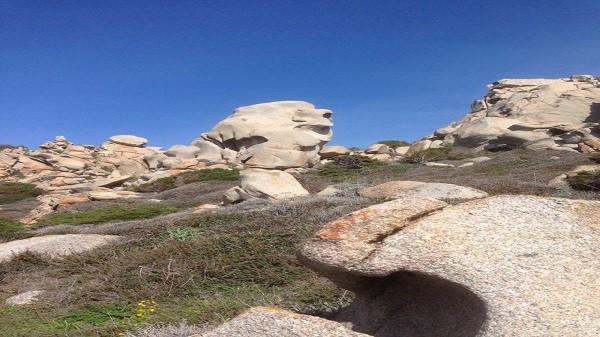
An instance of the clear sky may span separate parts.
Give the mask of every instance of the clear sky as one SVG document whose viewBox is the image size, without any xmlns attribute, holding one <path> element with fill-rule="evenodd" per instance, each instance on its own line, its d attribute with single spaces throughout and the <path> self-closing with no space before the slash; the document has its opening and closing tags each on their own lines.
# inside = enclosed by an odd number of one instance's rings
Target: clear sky
<svg viewBox="0 0 600 337">
<path fill-rule="evenodd" d="M 445 0 L 344 1 L 340 0 L 204 1 L 122 1 L 98 0 L 52 1 L 0 0 L 0 143 L 23 144 L 33 147 L 60 134 L 77 143 L 98 144 L 113 134 L 133 134 L 147 137 L 153 145 L 187 144 L 239 106 L 275 100 L 304 100 L 334 110 L 334 143 L 352 146 L 363 146 L 382 139 L 417 139 L 467 113 L 470 102 L 486 93 L 485 85 L 500 78 L 559 77 L 582 73 L 600 75 L 600 0 L 594 0 Z"/>
</svg>

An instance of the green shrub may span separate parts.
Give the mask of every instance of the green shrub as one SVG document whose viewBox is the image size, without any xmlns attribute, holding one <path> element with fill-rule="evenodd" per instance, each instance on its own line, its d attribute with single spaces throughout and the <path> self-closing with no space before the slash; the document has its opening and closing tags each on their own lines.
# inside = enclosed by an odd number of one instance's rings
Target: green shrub
<svg viewBox="0 0 600 337">
<path fill-rule="evenodd" d="M 440 148 L 431 148 L 411 155 L 404 158 L 404 162 L 414 163 L 418 163 L 434 161 L 449 160 L 459 160 L 471 158 L 475 155 L 468 153 L 464 152 L 451 147 L 442 147 Z"/>
<path fill-rule="evenodd" d="M 410 146 L 411 144 L 405 141 L 401 140 L 382 140 L 384 141 L 379 141 L 376 143 L 383 144 L 384 144 L 390 147 L 396 149 L 394 148 L 406 146 Z"/>
<path fill-rule="evenodd" d="M 172 176 L 168 177 L 160 178 L 152 182 L 148 183 L 141 184 L 132 188 L 133 191 L 138 192 L 144 193 L 151 192 L 161 192 L 167 190 L 172 189 L 176 187 L 176 178 Z"/>
<path fill-rule="evenodd" d="M 12 240 L 22 238 L 26 236 L 26 231 L 22 224 L 18 222 L 8 219 L 0 218 L 0 240 Z"/>
<path fill-rule="evenodd" d="M 186 241 L 195 239 L 199 235 L 199 231 L 197 229 L 189 227 L 183 227 L 185 228 L 168 229 L 167 233 L 170 239 L 180 241 Z"/>
<path fill-rule="evenodd" d="M 30 198 L 43 194 L 43 191 L 31 184 L 27 184 L 14 182 L 0 182 L 0 205 L 7 204 Z"/>
<path fill-rule="evenodd" d="M 54 213 L 39 221 L 40 224 L 47 224 L 51 225 L 64 224 L 85 224 L 100 223 L 118 220 L 128 220 L 152 218 L 157 216 L 176 212 L 178 208 L 171 206 L 156 204 L 137 204 L 134 203 L 130 204 L 82 211 L 78 211 Z"/>
<path fill-rule="evenodd" d="M 600 171 L 587 171 L 583 172 L 580 172 L 574 175 L 567 176 L 567 181 L 572 188 L 577 190 L 596 191 L 600 191 Z"/>
<path fill-rule="evenodd" d="M 351 155 L 343 155 L 333 158 L 334 161 L 317 170 L 312 172 L 311 174 L 331 179 L 334 182 L 341 182 L 361 176 L 365 176 L 379 174 L 388 174 L 386 173 L 397 175 L 403 173 L 407 168 L 407 164 L 399 164 L 395 163 L 389 164 L 363 156 Z"/>
<path fill-rule="evenodd" d="M 236 181 L 240 179 L 239 171 L 235 170 L 217 168 L 215 169 L 207 169 L 184 172 L 176 178 L 183 180 L 181 181 L 185 184 L 194 182 L 217 181 Z"/>
<path fill-rule="evenodd" d="M 215 169 L 206 169 L 190 171 L 185 172 L 177 176 L 166 177 L 158 179 L 152 182 L 139 185 L 131 188 L 131 190 L 144 193 L 149 192 L 160 192 L 175 188 L 182 185 L 197 182 L 222 181 L 235 181 L 239 180 L 239 171 L 217 168 Z"/>
</svg>

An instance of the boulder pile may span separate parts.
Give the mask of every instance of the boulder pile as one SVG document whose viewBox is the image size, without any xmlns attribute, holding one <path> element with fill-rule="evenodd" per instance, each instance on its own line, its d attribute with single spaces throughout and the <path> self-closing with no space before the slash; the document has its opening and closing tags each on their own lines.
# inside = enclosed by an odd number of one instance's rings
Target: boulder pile
<svg viewBox="0 0 600 337">
<path fill-rule="evenodd" d="M 439 129 L 432 135 L 424 138 L 411 146 L 408 153 L 414 153 L 434 147 L 456 145 L 473 148 L 491 150 L 507 150 L 517 148 L 526 148 L 534 150 L 552 149 L 587 153 L 600 152 L 600 79 L 589 75 L 578 75 L 562 79 L 504 79 L 489 85 L 490 92 L 482 99 L 475 101 L 471 106 L 471 111 L 460 120 Z"/>
</svg>

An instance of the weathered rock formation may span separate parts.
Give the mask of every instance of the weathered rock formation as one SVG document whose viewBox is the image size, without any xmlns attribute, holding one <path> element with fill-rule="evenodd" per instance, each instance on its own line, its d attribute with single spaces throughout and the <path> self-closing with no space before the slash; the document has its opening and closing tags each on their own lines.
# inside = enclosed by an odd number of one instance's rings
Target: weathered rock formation
<svg viewBox="0 0 600 337">
<path fill-rule="evenodd" d="M 259 308 L 250 311 L 206 335 L 255 336 L 297 335 L 354 336 L 358 333 L 379 337 L 430 337 L 579 336 L 595 336 L 600 334 L 600 283 L 598 276 L 600 257 L 597 247 L 600 243 L 600 202 L 594 201 L 509 195 L 479 199 L 452 206 L 436 199 L 414 197 L 398 199 L 360 210 L 327 224 L 300 249 L 299 257 L 303 263 L 356 295 L 355 301 L 332 318 L 333 322 L 301 315 Z"/>
<path fill-rule="evenodd" d="M 211 160 L 224 160 L 249 167 L 272 169 L 284 169 L 298 167 L 309 167 L 320 161 L 319 152 L 324 144 L 332 138 L 332 111 L 324 109 L 316 109 L 311 103 L 299 101 L 282 101 L 258 104 L 237 108 L 232 115 L 220 122 L 212 129 L 192 143 L 200 150 L 196 157 Z"/>
<path fill-rule="evenodd" d="M 591 336 L 600 334 L 600 283 L 597 278 L 600 265 L 597 246 L 600 242 L 600 202 L 526 196 L 497 196 L 445 207 L 432 199 L 401 199 L 364 209 L 327 225 L 302 249 L 301 256 L 307 264 L 358 295 L 356 302 L 338 316 L 336 320 L 352 322 L 353 330 L 377 336 Z"/>
<path fill-rule="evenodd" d="M 500 150 L 523 147 L 535 150 L 550 149 L 573 151 L 588 153 L 600 150 L 600 79 L 586 74 L 565 79 L 504 79 L 489 85 L 490 91 L 483 99 L 475 101 L 471 107 L 471 112 L 460 120 L 438 130 L 431 136 L 414 144 L 408 154 L 424 150 L 437 145 L 448 146 L 456 145 L 481 149 Z"/>
</svg>

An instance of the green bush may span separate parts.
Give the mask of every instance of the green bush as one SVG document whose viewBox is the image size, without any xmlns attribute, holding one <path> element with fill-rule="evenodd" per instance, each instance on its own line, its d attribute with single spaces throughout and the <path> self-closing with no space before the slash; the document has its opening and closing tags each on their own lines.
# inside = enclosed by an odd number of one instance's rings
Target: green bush
<svg viewBox="0 0 600 337">
<path fill-rule="evenodd" d="M 189 227 L 183 227 L 185 228 L 180 228 L 172 229 L 168 230 L 167 233 L 170 239 L 180 241 L 186 241 L 195 239 L 199 235 L 199 231 L 197 229 Z"/>
<path fill-rule="evenodd" d="M 442 147 L 440 148 L 431 148 L 411 155 L 404 158 L 404 162 L 415 163 L 420 163 L 433 161 L 450 160 L 459 160 L 472 158 L 474 154 L 466 153 L 451 147 Z"/>
<path fill-rule="evenodd" d="M 394 148 L 405 146 L 410 146 L 411 144 L 405 141 L 401 140 L 382 140 L 384 141 L 379 141 L 376 143 L 383 144 L 384 144 L 390 147 L 396 149 Z"/>
<path fill-rule="evenodd" d="M 236 181 L 240 179 L 239 171 L 235 170 L 217 168 L 215 169 L 207 169 L 184 172 L 176 178 L 183 180 L 181 181 L 185 184 L 194 182 L 217 181 Z"/>
<path fill-rule="evenodd" d="M 600 191 L 600 171 L 593 171 L 591 172 L 588 171 L 584 172 L 580 172 L 574 175 L 567 176 L 567 181 L 572 188 L 577 190 L 594 191 Z"/>
<path fill-rule="evenodd" d="M 176 178 L 172 176 L 168 177 L 160 178 L 152 182 L 139 185 L 132 188 L 133 191 L 138 192 L 144 193 L 151 192 L 161 192 L 167 190 L 172 189 L 176 187 Z"/>
<path fill-rule="evenodd" d="M 0 218 L 0 240 L 12 240 L 22 238 L 26 236 L 26 231 L 22 224 L 18 222 L 8 219 Z"/>
<path fill-rule="evenodd" d="M 54 213 L 39 221 L 40 224 L 47 224 L 51 225 L 64 224 L 85 224 L 100 223 L 118 220 L 126 220 L 145 219 L 175 212 L 179 209 L 175 207 L 158 204 L 139 204 L 132 203 L 132 204 L 101 208 L 83 211 L 78 211 Z"/>
<path fill-rule="evenodd" d="M 341 182 L 361 176 L 391 173 L 395 175 L 403 173 L 407 168 L 407 164 L 387 164 L 381 161 L 371 159 L 367 157 L 354 155 L 343 155 L 333 158 L 334 161 L 317 170 L 312 172 L 311 174 L 331 179 L 334 182 Z"/>
<path fill-rule="evenodd" d="M 148 192 L 160 192 L 175 188 L 182 185 L 197 182 L 222 181 L 235 181 L 239 180 L 239 171 L 217 168 L 215 169 L 206 169 L 190 171 L 185 172 L 177 176 L 166 177 L 158 179 L 152 182 L 139 185 L 132 188 L 133 191 L 145 193 Z"/>
<path fill-rule="evenodd" d="M 43 194 L 43 191 L 31 184 L 27 184 L 14 182 L 0 182 L 0 205 L 7 204 L 30 198 Z"/>
</svg>

